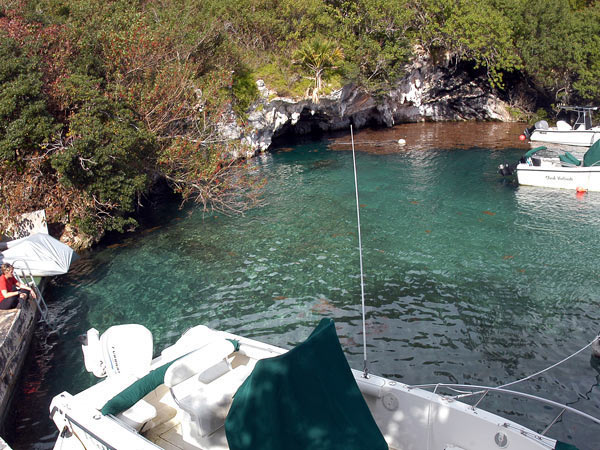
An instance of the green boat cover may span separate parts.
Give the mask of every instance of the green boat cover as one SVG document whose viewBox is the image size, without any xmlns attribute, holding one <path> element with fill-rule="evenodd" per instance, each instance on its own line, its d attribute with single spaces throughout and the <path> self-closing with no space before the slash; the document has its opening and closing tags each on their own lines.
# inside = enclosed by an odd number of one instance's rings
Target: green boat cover
<svg viewBox="0 0 600 450">
<path fill-rule="evenodd" d="M 157 387 L 164 382 L 164 376 L 167 369 L 174 361 L 172 361 L 151 371 L 146 375 L 133 383 L 111 399 L 102 407 L 101 412 L 104 415 L 112 414 L 115 415 L 128 409 Z"/>
<path fill-rule="evenodd" d="M 583 167 L 590 167 L 598 164 L 600 160 L 600 139 L 591 146 L 585 154 L 583 160 Z"/>
<path fill-rule="evenodd" d="M 569 152 L 566 151 L 564 154 L 559 155 L 559 159 L 563 162 L 569 164 L 577 166 L 581 165 L 581 161 L 579 160 L 573 155 Z"/>
<path fill-rule="evenodd" d="M 526 158 L 528 158 L 532 156 L 539 151 L 548 149 L 546 148 L 548 147 L 542 146 L 529 150 L 524 156 Z"/>
<path fill-rule="evenodd" d="M 331 449 L 348 450 L 377 450 L 389 448 L 373 418 L 353 376 L 338 339 L 333 320 L 323 318 L 320 323 L 305 341 L 283 355 L 258 361 L 253 371 L 237 391 L 225 423 L 226 434 L 230 450 L 306 450 L 327 450 Z"/>
</svg>

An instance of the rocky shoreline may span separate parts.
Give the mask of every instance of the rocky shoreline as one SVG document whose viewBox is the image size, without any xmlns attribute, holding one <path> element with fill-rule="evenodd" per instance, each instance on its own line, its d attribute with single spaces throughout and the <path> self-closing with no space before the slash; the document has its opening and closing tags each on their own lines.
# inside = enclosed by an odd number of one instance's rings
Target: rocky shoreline
<svg viewBox="0 0 600 450">
<path fill-rule="evenodd" d="M 435 66 L 427 60 L 418 60 L 411 65 L 405 77 L 385 94 L 372 93 L 359 86 L 349 85 L 322 97 L 316 103 L 309 99 L 297 99 L 278 97 L 260 79 L 256 82 L 261 97 L 252 106 L 248 116 L 247 126 L 243 128 L 237 124 L 233 113 L 229 114 L 227 120 L 221 124 L 221 134 L 225 139 L 241 140 L 249 150 L 245 156 L 268 150 L 275 138 L 287 135 L 301 135 L 330 132 L 347 129 L 351 123 L 357 129 L 369 126 L 390 127 L 402 123 L 449 121 L 491 121 L 513 122 L 509 106 L 490 87 L 486 78 L 482 76 L 473 77 L 469 72 L 444 66 Z"/>
<path fill-rule="evenodd" d="M 8 413 L 15 389 L 18 383 L 22 368 L 32 340 L 39 314 L 34 301 L 30 299 L 19 309 L 0 311 L 0 366 L 1 370 L 0 377 L 0 424 L 4 424 Z M 0 449 L 3 447 L 0 440 Z"/>
</svg>

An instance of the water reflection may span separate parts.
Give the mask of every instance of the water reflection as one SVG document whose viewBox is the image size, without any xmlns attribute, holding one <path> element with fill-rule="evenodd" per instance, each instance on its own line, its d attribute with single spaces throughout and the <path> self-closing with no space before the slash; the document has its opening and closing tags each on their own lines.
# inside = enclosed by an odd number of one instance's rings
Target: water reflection
<svg viewBox="0 0 600 450">
<path fill-rule="evenodd" d="M 409 151 L 421 151 L 433 149 L 458 149 L 483 148 L 497 150 L 502 150 L 508 148 L 514 148 L 526 150 L 530 148 L 529 144 L 520 141 L 519 137 L 523 129 L 523 124 L 517 123 L 485 122 L 438 122 L 436 123 L 425 123 L 403 124 L 387 129 L 377 130 L 360 130 L 354 134 L 355 147 L 357 151 L 381 154 L 403 153 Z M 349 136 L 344 136 L 331 139 L 330 146 L 333 150 L 351 150 Z M 403 146 L 397 143 L 401 138 L 406 142 Z"/>
</svg>

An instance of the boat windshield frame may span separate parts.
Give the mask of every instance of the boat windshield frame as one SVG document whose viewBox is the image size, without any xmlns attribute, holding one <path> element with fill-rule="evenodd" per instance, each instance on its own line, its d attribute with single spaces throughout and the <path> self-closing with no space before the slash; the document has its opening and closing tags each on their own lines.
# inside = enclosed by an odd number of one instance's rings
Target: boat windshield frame
<svg viewBox="0 0 600 450">
<path fill-rule="evenodd" d="M 584 125 L 584 130 L 588 130 L 592 128 L 592 114 L 599 109 L 599 107 L 591 106 L 587 107 L 577 106 L 559 105 L 558 108 L 560 112 L 560 110 L 577 112 L 577 118 L 573 126 L 573 130 L 577 130 L 579 125 Z"/>
</svg>

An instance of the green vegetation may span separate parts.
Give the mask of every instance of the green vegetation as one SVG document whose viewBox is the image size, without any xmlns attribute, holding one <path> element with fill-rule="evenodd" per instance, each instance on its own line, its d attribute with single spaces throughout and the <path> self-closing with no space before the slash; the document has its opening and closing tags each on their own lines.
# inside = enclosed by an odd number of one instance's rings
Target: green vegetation
<svg viewBox="0 0 600 450">
<path fill-rule="evenodd" d="M 39 149 L 39 144 L 46 141 L 57 130 L 52 117 L 48 112 L 42 91 L 42 77 L 35 61 L 27 57 L 13 40 L 0 35 L 0 59 L 2 63 L 0 67 L 0 161 L 4 164 L 14 164 L 21 165 L 25 163 L 24 158 L 36 153 Z"/>
<path fill-rule="evenodd" d="M 342 61 L 343 55 L 341 48 L 331 41 L 314 38 L 312 40 L 302 43 L 293 55 L 295 63 L 312 73 L 310 78 L 315 82 L 312 91 L 312 98 L 313 102 L 317 103 L 319 99 L 319 95 L 322 90 L 323 84 L 323 78 L 329 70 L 337 69 L 337 65 Z"/>
<path fill-rule="evenodd" d="M 244 153 L 240 143 L 221 141 L 217 125 L 234 114 L 242 124 L 258 96 L 256 80 L 260 78 L 278 95 L 317 98 L 352 82 L 382 93 L 405 75 L 406 65 L 417 55 L 429 56 L 434 62 L 452 67 L 468 66 L 487 74 L 490 86 L 509 98 L 523 99 L 511 83 L 518 79 L 526 81 L 541 101 L 530 103 L 529 109 L 558 102 L 589 103 L 600 102 L 600 2 L 581 0 L 412 0 L 307 0 L 302 2 L 287 0 L 13 0 L 0 4 L 0 177 L 0 228 L 4 229 L 20 213 L 44 207 L 51 222 L 73 225 L 77 231 L 97 238 L 106 230 L 123 230 L 135 225 L 135 213 L 153 181 L 164 178 L 183 199 L 225 212 L 240 212 L 258 201 L 256 188 L 262 185 L 230 155 Z M 514 100 L 515 111 L 523 110 L 524 101 Z"/>
</svg>

